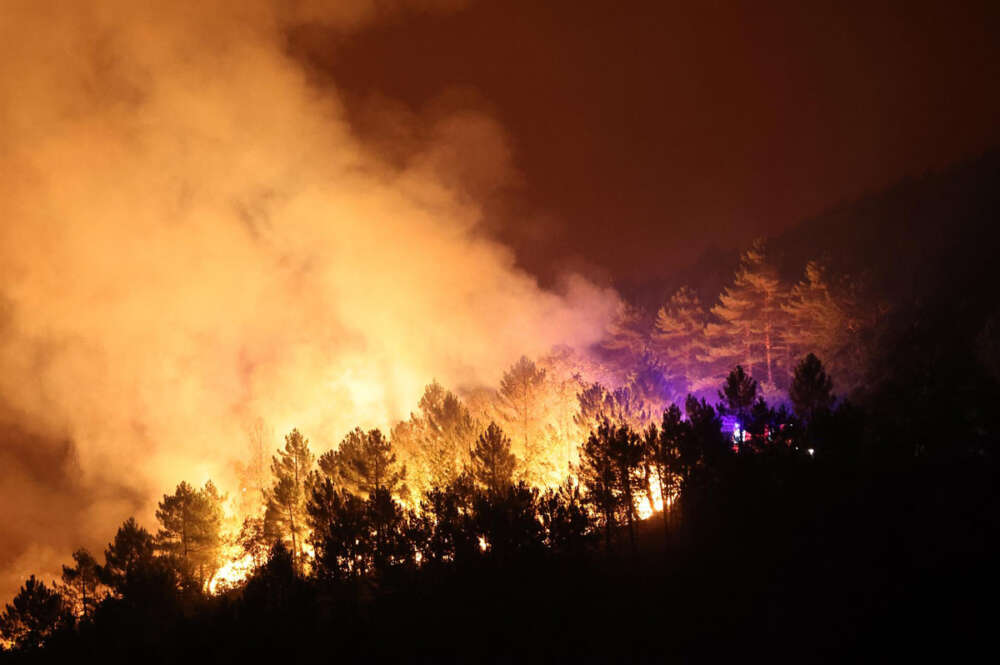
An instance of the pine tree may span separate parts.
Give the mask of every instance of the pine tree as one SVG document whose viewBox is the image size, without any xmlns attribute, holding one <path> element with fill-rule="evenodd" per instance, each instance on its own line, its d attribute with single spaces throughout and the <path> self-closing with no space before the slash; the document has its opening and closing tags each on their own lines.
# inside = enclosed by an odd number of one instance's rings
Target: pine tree
<svg viewBox="0 0 1000 665">
<path fill-rule="evenodd" d="M 250 556 L 254 568 L 258 568 L 266 561 L 270 546 L 264 518 L 250 516 L 245 518 L 236 537 L 235 542 L 245 554 Z"/>
<path fill-rule="evenodd" d="M 556 348 L 539 362 L 539 366 L 546 371 L 547 400 L 546 405 L 548 414 L 546 427 L 549 441 L 547 448 L 548 457 L 554 462 L 555 479 L 562 479 L 575 461 L 579 442 L 586 436 L 587 432 L 582 432 L 574 420 L 578 410 L 578 393 L 587 386 L 582 377 L 586 373 L 592 373 L 587 360 L 571 349 L 565 346 Z"/>
<path fill-rule="evenodd" d="M 499 411 L 505 425 L 505 430 L 512 433 L 515 444 L 520 448 L 518 455 L 528 476 L 538 475 L 543 450 L 542 441 L 547 398 L 546 371 L 523 355 L 502 377 L 498 395 L 499 401 Z"/>
<path fill-rule="evenodd" d="M 129 518 L 117 531 L 114 538 L 104 552 L 105 562 L 99 570 L 98 577 L 117 597 L 123 599 L 134 608 L 162 607 L 175 602 L 183 580 L 179 578 L 177 569 L 165 558 L 156 556 L 155 538 L 145 529 L 139 526 L 133 518 Z"/>
<path fill-rule="evenodd" d="M 320 460 L 320 467 L 330 476 L 359 496 L 366 497 L 378 490 L 385 489 L 391 494 L 404 494 L 406 489 L 404 482 L 406 475 L 406 467 L 399 464 L 391 443 L 377 428 L 366 432 L 357 427 L 347 435 L 332 456 L 324 455 Z"/>
<path fill-rule="evenodd" d="M 368 535 L 365 502 L 347 490 L 336 486 L 330 478 L 326 477 L 317 482 L 311 489 L 307 507 L 307 516 L 312 532 L 312 540 L 317 556 L 317 576 L 331 580 L 339 580 L 366 574 L 369 569 L 371 554 Z"/>
<path fill-rule="evenodd" d="M 436 382 L 432 382 L 426 387 L 419 403 L 420 416 L 411 416 L 410 421 L 396 426 L 393 430 L 393 442 L 399 441 L 403 451 L 417 471 L 415 479 L 422 493 L 433 487 L 444 487 L 455 481 L 467 461 L 468 451 L 475 441 L 480 428 L 479 424 L 459 398 Z"/>
<path fill-rule="evenodd" d="M 746 373 L 741 365 L 737 365 L 728 375 L 722 389 L 718 393 L 719 399 L 724 401 L 719 408 L 724 413 L 736 417 L 742 428 L 746 426 L 748 416 L 757 396 L 758 383 Z"/>
<path fill-rule="evenodd" d="M 61 625 L 65 615 L 63 598 L 55 591 L 48 588 L 42 581 L 37 580 L 33 574 L 24 584 L 0 617 L 0 635 L 19 649 L 26 650 L 36 649 L 44 645 L 46 641 Z"/>
<path fill-rule="evenodd" d="M 513 484 L 513 478 L 517 462 L 516 458 L 511 452 L 511 441 L 494 421 L 487 428 L 479 437 L 471 452 L 470 474 L 475 481 L 490 492 L 495 494 L 503 492 Z"/>
<path fill-rule="evenodd" d="M 185 482 L 180 482 L 173 495 L 165 495 L 159 504 L 156 516 L 162 527 L 156 537 L 157 550 L 176 559 L 183 575 L 197 583 L 198 588 L 204 589 L 221 563 L 221 530 L 223 497 L 209 480 L 203 489 L 197 491 Z"/>
<path fill-rule="evenodd" d="M 407 516 L 400 504 L 396 502 L 386 488 L 379 488 L 369 496 L 365 506 L 366 523 L 370 539 L 371 567 L 374 572 L 381 574 L 393 567 L 409 563 L 413 557 L 413 547 L 407 537 L 408 533 Z"/>
<path fill-rule="evenodd" d="M 581 390 L 577 395 L 578 408 L 574 420 L 584 438 L 595 431 L 604 418 L 610 419 L 608 406 L 609 394 L 607 390 L 602 384 L 595 382 Z"/>
<path fill-rule="evenodd" d="M 539 500 L 539 514 L 545 533 L 546 545 L 554 552 L 561 555 L 578 555 L 582 553 L 593 535 L 591 519 L 586 507 L 586 500 L 579 483 L 570 477 L 557 488 L 550 488 Z"/>
<path fill-rule="evenodd" d="M 806 264 L 804 278 L 792 287 L 788 299 L 783 308 L 789 316 L 788 327 L 792 352 L 818 351 L 825 354 L 837 345 L 844 313 L 834 300 L 829 285 L 825 266 L 817 261 L 811 261 Z"/>
<path fill-rule="evenodd" d="M 473 527 L 473 501 L 475 493 L 474 483 L 467 474 L 460 474 L 453 483 L 443 488 L 435 487 L 425 494 L 421 502 L 421 516 L 413 530 L 421 544 L 420 553 L 424 561 L 434 564 L 445 562 L 463 563 L 476 557 L 479 552 L 479 542 Z"/>
<path fill-rule="evenodd" d="M 873 303 L 870 295 L 865 296 L 860 282 L 846 277 L 839 280 L 832 280 L 826 266 L 819 262 L 812 261 L 807 264 L 803 279 L 792 287 L 789 297 L 783 308 L 786 314 L 789 343 L 788 352 L 790 358 L 796 358 L 808 353 L 815 353 L 826 359 L 829 367 L 836 369 L 839 378 L 852 377 L 857 382 L 863 372 L 866 359 L 864 335 L 877 322 L 879 306 Z"/>
<path fill-rule="evenodd" d="M 609 352 L 616 362 L 614 362 L 620 372 L 619 379 L 629 372 L 639 359 L 651 352 L 648 316 L 642 309 L 624 301 L 620 301 L 616 313 L 607 326 L 601 347 Z"/>
<path fill-rule="evenodd" d="M 667 304 L 663 305 L 658 312 L 652 336 L 652 341 L 655 354 L 667 369 L 670 380 L 680 388 L 679 395 L 684 395 L 696 385 L 702 374 L 702 365 L 700 360 L 706 353 L 705 329 L 707 316 L 696 293 L 686 285 L 675 292 Z"/>
<path fill-rule="evenodd" d="M 62 584 L 58 586 L 58 590 L 75 616 L 80 617 L 90 617 L 102 597 L 101 584 L 99 577 L 99 565 L 92 555 L 85 549 L 79 549 L 72 554 L 74 566 L 62 566 Z"/>
<path fill-rule="evenodd" d="M 616 481 L 620 508 L 624 511 L 626 522 L 628 527 L 631 547 L 634 553 L 636 549 L 635 534 L 636 509 L 635 504 L 637 495 L 641 490 L 639 471 L 641 467 L 643 448 L 640 436 L 628 426 L 621 426 L 609 432 L 611 436 L 607 441 L 610 456 L 617 472 Z"/>
<path fill-rule="evenodd" d="M 265 528 L 270 538 L 289 542 L 291 546 L 289 550 L 296 570 L 301 571 L 301 549 L 305 533 L 305 510 L 307 483 L 313 462 L 313 456 L 309 450 L 308 442 L 296 428 L 285 437 L 285 448 L 278 450 L 278 456 L 272 457 L 272 474 L 274 478 L 274 484 L 266 494 Z"/>
<path fill-rule="evenodd" d="M 644 429 L 655 417 L 656 409 L 650 406 L 629 387 L 622 387 L 609 391 L 599 383 L 595 383 L 579 393 L 577 397 L 579 406 L 575 420 L 584 433 L 594 432 L 605 419 L 616 425 L 626 425 L 636 429 Z"/>
<path fill-rule="evenodd" d="M 687 436 L 688 424 L 682 420 L 680 409 L 672 403 L 663 413 L 662 423 L 659 428 L 653 423 L 646 430 L 643 441 L 643 452 L 645 464 L 654 472 L 657 480 L 662 508 L 662 520 L 665 533 L 669 533 L 669 519 L 672 512 L 671 507 L 673 497 L 678 493 L 683 479 L 686 475 L 685 460 L 682 460 L 683 439 Z"/>
<path fill-rule="evenodd" d="M 703 399 L 700 400 L 689 394 L 685 403 L 685 410 L 688 426 L 685 430 L 686 435 L 680 438 L 681 446 L 679 456 L 686 474 L 685 482 L 695 466 L 707 466 L 711 468 L 718 466 L 730 451 L 726 436 L 722 432 L 722 423 L 714 408 Z"/>
<path fill-rule="evenodd" d="M 630 398 L 633 402 L 642 404 L 649 414 L 650 420 L 654 419 L 653 414 L 659 413 L 671 403 L 675 392 L 667 376 L 668 371 L 657 359 L 650 355 L 640 358 L 632 371 L 628 374 L 626 386 L 630 394 Z M 632 427 L 642 429 L 646 423 L 635 422 Z"/>
<path fill-rule="evenodd" d="M 515 485 L 510 486 L 503 492 L 479 492 L 474 496 L 473 521 L 475 532 L 483 537 L 487 555 L 501 562 L 507 561 L 516 556 L 539 549 L 543 544 L 542 528 L 538 513 L 538 490 L 521 481 Z"/>
<path fill-rule="evenodd" d="M 610 442 L 617 428 L 605 418 L 598 426 L 596 430 L 591 432 L 586 442 L 581 446 L 580 457 L 580 464 L 576 471 L 585 492 L 585 500 L 599 517 L 604 530 L 606 551 L 611 552 L 612 536 L 617 525 L 620 501 L 617 489 L 617 468 L 611 451 Z"/>
<path fill-rule="evenodd" d="M 759 365 L 762 377 L 772 388 L 775 384 L 776 370 L 780 367 L 782 352 L 784 348 L 783 329 L 784 312 L 782 308 L 786 297 L 785 289 L 773 266 L 769 264 L 764 240 L 757 240 L 744 254 L 732 284 L 724 290 L 711 312 L 715 320 L 706 326 L 707 352 L 699 359 L 712 365 L 718 370 L 741 363 L 752 376 Z"/>
<path fill-rule="evenodd" d="M 131 516 L 117 531 L 114 538 L 105 551 L 105 563 L 101 569 L 101 581 L 120 595 L 124 595 L 130 585 L 144 570 L 152 565 L 155 552 L 155 543 L 151 534 L 137 523 Z"/>
<path fill-rule="evenodd" d="M 832 391 L 832 380 L 825 372 L 822 363 L 814 354 L 810 353 L 796 366 L 793 381 L 789 391 L 789 397 L 792 403 L 795 414 L 807 423 L 811 422 L 818 413 L 828 411 L 833 404 L 834 398 Z"/>
</svg>

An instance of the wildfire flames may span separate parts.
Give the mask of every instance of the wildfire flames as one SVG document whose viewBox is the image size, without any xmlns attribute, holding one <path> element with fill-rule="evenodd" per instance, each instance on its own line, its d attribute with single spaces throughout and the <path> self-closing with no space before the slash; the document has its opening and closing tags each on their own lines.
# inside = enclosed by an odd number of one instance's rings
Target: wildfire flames
<svg viewBox="0 0 1000 665">
<path fill-rule="evenodd" d="M 31 455 L 16 456 L 0 488 L 0 503 L 29 507 L 5 525 L 13 549 L 0 579 L 0 594 L 13 593 L 29 570 L 57 571 L 73 547 L 102 550 L 108 528 L 130 515 L 152 524 L 161 493 L 183 479 L 214 482 L 241 501 L 227 521 L 230 542 L 246 517 L 259 517 L 272 455 L 286 433 L 300 427 L 318 454 L 334 449 L 352 428 L 380 428 L 406 465 L 410 507 L 435 483 L 460 471 L 476 438 L 491 421 L 498 422 L 512 439 L 519 477 L 538 488 L 556 487 L 572 474 L 578 447 L 596 423 L 579 398 L 610 400 L 592 384 L 633 387 L 617 408 L 637 430 L 656 420 L 664 405 L 718 381 L 719 367 L 732 368 L 731 346 L 747 366 L 766 364 L 767 391 L 776 391 L 789 370 L 775 350 L 792 348 L 773 319 L 741 329 L 768 331 L 764 340 L 735 339 L 689 291 L 680 291 L 657 316 L 655 332 L 612 291 L 573 273 L 562 274 L 549 289 L 519 268 L 511 251 L 493 237 L 476 202 L 516 179 L 505 134 L 489 116 L 473 109 L 399 120 L 404 147 L 390 159 L 355 135 L 333 84 L 320 85 L 286 50 L 287 32 L 308 21 L 348 30 L 376 17 L 380 3 L 331 3 L 328 11 L 306 3 L 205 1 L 192 8 L 171 3 L 15 1 L 0 34 L 7 57 L 0 60 L 0 219 L 0 422 L 14 422 Z M 848 308 L 828 294 L 818 267 L 791 293 L 768 271 L 763 250 L 756 246 L 745 256 L 733 288 L 764 286 L 767 318 L 784 312 L 775 304 L 822 294 L 821 327 L 809 344 L 847 329 Z M 215 591 L 244 577 L 250 566 L 231 542 L 211 583 Z M 652 355 L 687 377 L 674 386 L 647 385 Z M 245 428 L 263 416 L 272 427 L 247 450 Z M 640 517 L 665 508 L 654 485 L 652 501 L 636 500 Z M 65 526 L 40 535 L 34 524 L 43 517 Z M 697 348 L 712 356 L 696 378 Z M 722 318 L 730 300 L 728 292 L 711 312 Z M 40 514 L 57 496 L 62 515 Z"/>
<path fill-rule="evenodd" d="M 31 447 L 58 458 L 71 441 L 66 526 L 39 543 L 33 511 L 17 516 L 8 528 L 11 566 L 1 572 L 0 596 L 14 592 L 26 570 L 58 570 L 68 551 L 82 543 L 98 551 L 109 527 L 131 513 L 150 524 L 159 494 L 182 478 L 236 487 L 227 477 L 231 460 L 242 458 L 244 424 L 263 414 L 279 433 L 299 426 L 331 448 L 354 425 L 387 427 L 407 414 L 427 382 L 436 377 L 447 385 L 487 385 L 521 353 L 540 354 L 559 342 L 585 346 L 597 340 L 616 301 L 612 293 L 569 274 L 551 291 L 517 268 L 509 250 L 489 237 L 472 195 L 504 186 L 512 173 L 506 139 L 492 118 L 469 108 L 397 124 L 413 137 L 404 160 L 390 162 L 353 135 L 333 85 L 317 86 L 285 51 L 285 31 L 307 20 L 347 30 L 377 17 L 376 2 L 289 3 L 211 0 L 193 6 L 108 0 L 97 3 L 23 2 L 6 3 L 0 34 L 5 56 L 0 63 L 0 172 L 0 411 L 38 439 Z M 42 478 L 20 465 L 6 471 L 0 499 L 45 507 L 59 478 Z"/>
</svg>

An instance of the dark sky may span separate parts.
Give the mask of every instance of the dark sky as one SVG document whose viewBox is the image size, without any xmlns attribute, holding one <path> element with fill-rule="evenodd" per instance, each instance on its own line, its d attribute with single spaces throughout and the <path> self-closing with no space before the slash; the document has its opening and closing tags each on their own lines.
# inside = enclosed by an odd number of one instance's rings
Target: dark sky
<svg viewBox="0 0 1000 665">
<path fill-rule="evenodd" d="M 487 215 L 501 237 L 514 247 L 523 266 L 546 278 L 564 266 L 584 267 L 621 283 L 653 278 L 693 259 L 709 245 L 740 246 L 757 234 L 773 233 L 843 201 L 976 154 L 1000 143 L 1000 59 L 996 42 L 1000 29 L 1000 3 L 748 2 L 582 2 L 509 0 L 478 2 L 450 15 L 409 13 L 345 39 L 319 32 L 295 36 L 292 50 L 338 82 L 353 121 L 364 132 L 377 135 L 380 125 L 366 117 L 376 101 L 392 100 L 419 115 L 457 94 L 488 110 L 508 133 L 521 181 L 515 190 L 489 200 Z"/>
</svg>

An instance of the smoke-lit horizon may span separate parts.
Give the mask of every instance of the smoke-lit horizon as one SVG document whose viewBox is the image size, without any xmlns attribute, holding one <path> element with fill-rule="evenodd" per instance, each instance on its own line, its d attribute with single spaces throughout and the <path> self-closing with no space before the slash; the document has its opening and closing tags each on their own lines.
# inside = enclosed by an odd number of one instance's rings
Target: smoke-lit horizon
<svg viewBox="0 0 1000 665">
<path fill-rule="evenodd" d="M 387 427 L 413 410 L 424 386 L 434 378 L 449 386 L 491 385 L 520 354 L 542 354 L 558 343 L 584 347 L 598 339 L 618 300 L 614 293 L 569 274 L 553 292 L 516 267 L 513 253 L 479 228 L 480 211 L 474 196 L 516 178 L 503 128 L 476 108 L 428 119 L 420 135 L 432 137 L 413 150 L 402 167 L 388 165 L 351 133 L 334 88 L 312 84 L 306 70 L 283 52 L 283 30 L 302 21 L 321 21 L 345 30 L 379 19 L 378 3 L 337 3 L 334 13 L 313 3 L 295 3 L 295 12 L 267 2 L 209 2 L 181 8 L 174 3 L 13 3 L 0 27 L 0 147 L 0 216 L 0 414 L 9 433 L 0 503 L 6 505 L 0 549 L 0 596 L 8 597 L 30 571 L 54 573 L 76 545 L 104 542 L 128 515 L 150 516 L 158 496 L 184 478 L 196 483 L 219 477 L 244 448 L 246 424 L 262 416 L 281 434 L 297 426 L 321 448 L 332 447 L 354 425 Z M 445 11 L 450 3 L 402 3 L 392 11 Z"/>
</svg>

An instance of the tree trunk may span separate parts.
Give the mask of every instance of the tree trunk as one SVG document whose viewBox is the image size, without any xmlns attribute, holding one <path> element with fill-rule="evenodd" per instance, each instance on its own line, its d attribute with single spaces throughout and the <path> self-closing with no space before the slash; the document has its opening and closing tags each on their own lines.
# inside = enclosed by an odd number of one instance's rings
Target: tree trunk
<svg viewBox="0 0 1000 665">
<path fill-rule="evenodd" d="M 627 513 L 628 525 L 630 541 L 630 545 L 633 557 L 635 557 L 637 553 L 637 549 L 635 537 L 635 531 L 633 515 L 634 509 L 630 506 Z M 628 498 L 631 502 L 631 493 Z"/>
<path fill-rule="evenodd" d="M 744 362 L 746 366 L 745 369 L 748 375 L 753 373 L 752 372 L 751 343 L 749 326 L 745 324 L 743 333 L 744 347 Z"/>
<path fill-rule="evenodd" d="M 292 550 L 291 555 L 292 557 L 293 571 L 298 572 L 298 557 L 296 531 L 294 517 L 291 507 L 289 507 L 289 521 L 292 544 Z"/>
<path fill-rule="evenodd" d="M 628 468 L 621 469 L 623 473 L 622 482 L 623 488 L 625 489 L 626 501 L 626 511 L 627 523 L 629 531 L 630 546 L 634 557 L 636 553 L 636 548 L 634 522 L 633 516 L 634 510 L 634 500 L 631 483 L 628 473 Z"/>
<path fill-rule="evenodd" d="M 765 298 L 764 312 L 765 320 L 765 349 L 768 383 L 773 386 L 772 359 L 772 345 L 771 332 L 772 324 L 771 317 L 769 312 L 771 299 L 770 294 L 766 293 Z"/>
<path fill-rule="evenodd" d="M 768 383 L 773 385 L 772 358 L 772 345 L 771 340 L 770 325 L 768 325 L 766 329 L 765 338 L 766 359 Z"/>
<path fill-rule="evenodd" d="M 669 496 L 666 471 L 658 469 L 662 507 L 662 517 L 665 541 L 669 542 L 669 534 L 670 530 L 669 521 L 669 517 L 670 507 L 667 500 Z"/>
</svg>

